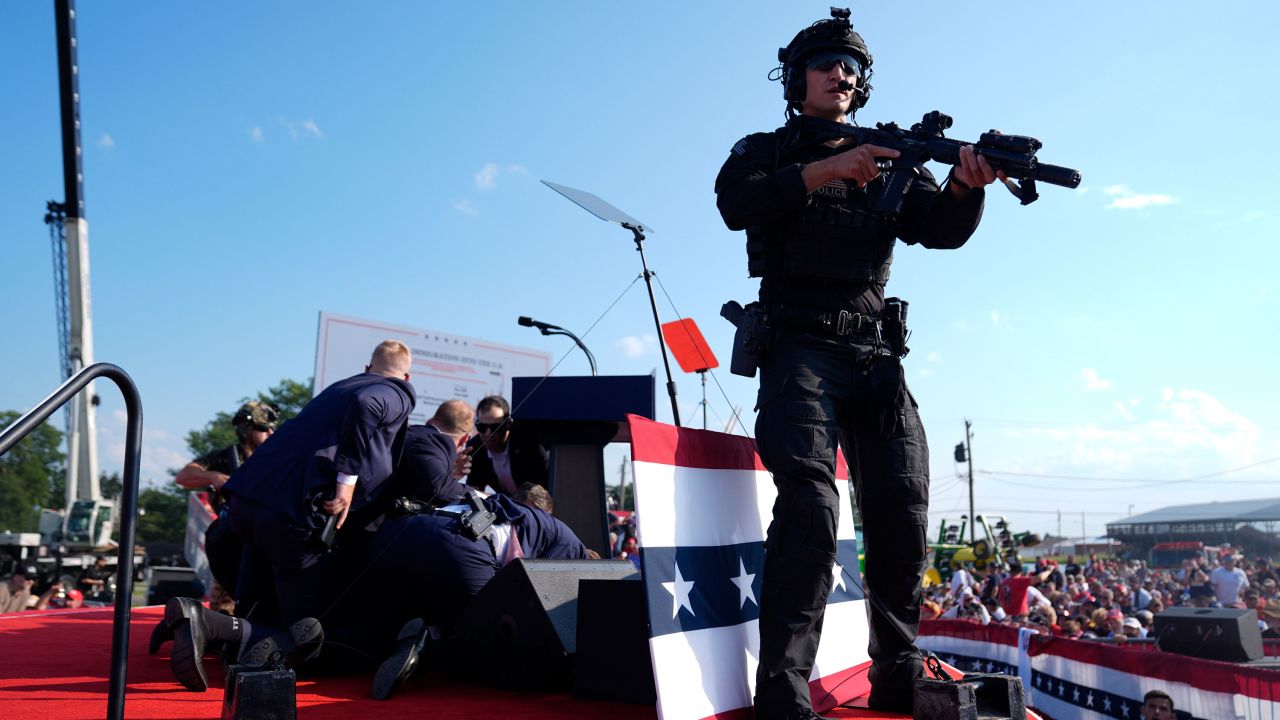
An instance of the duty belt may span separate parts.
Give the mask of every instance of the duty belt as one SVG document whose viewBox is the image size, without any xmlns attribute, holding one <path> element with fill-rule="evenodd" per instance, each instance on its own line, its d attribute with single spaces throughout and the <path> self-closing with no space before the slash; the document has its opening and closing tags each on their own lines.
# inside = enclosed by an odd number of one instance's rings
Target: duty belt
<svg viewBox="0 0 1280 720">
<path fill-rule="evenodd" d="M 880 328 L 880 317 L 875 315 L 867 315 L 844 310 L 824 312 L 806 308 L 779 305 L 769 307 L 768 312 L 770 318 L 776 320 L 779 325 L 786 328 L 795 328 L 843 337 L 850 336 L 877 336 Z"/>
</svg>

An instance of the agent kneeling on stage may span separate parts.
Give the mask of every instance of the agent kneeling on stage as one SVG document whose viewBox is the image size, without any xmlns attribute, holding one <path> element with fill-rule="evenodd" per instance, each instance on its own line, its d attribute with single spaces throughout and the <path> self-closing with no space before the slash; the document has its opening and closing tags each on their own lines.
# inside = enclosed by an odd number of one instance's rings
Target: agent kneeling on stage
<svg viewBox="0 0 1280 720">
<path fill-rule="evenodd" d="M 435 509 L 427 503 L 406 499 L 398 500 L 369 547 L 370 567 L 365 613 L 371 637 L 390 639 L 398 626 L 394 649 L 378 670 L 373 683 L 373 697 L 386 700 L 417 668 L 428 643 L 440 642 L 439 652 L 446 653 L 453 623 L 470 602 L 504 565 L 518 558 L 581 559 L 597 558 L 565 524 L 535 505 L 549 506 L 549 499 L 539 486 L 532 486 L 533 498 L 527 505 L 504 495 L 485 497 L 468 494 L 460 504 Z"/>
<path fill-rule="evenodd" d="M 409 380 L 411 353 L 401 341 L 387 340 L 377 346 L 364 373 L 334 383 L 307 404 L 302 411 L 245 461 L 223 488 L 230 496 L 226 517 L 245 546 L 238 600 L 244 605 L 251 582 L 244 580 L 250 567 L 269 562 L 271 587 L 280 617 L 252 623 L 206 611 L 196 600 L 173 599 L 165 614 L 177 616 L 171 665 L 178 680 L 190 690 L 202 691 L 209 685 L 200 659 L 208 647 L 244 662 L 261 663 L 279 649 L 288 667 L 316 656 L 324 635 L 319 624 L 323 619 L 330 640 L 339 639 L 339 645 L 358 645 L 361 632 L 350 610 L 338 604 L 356 577 L 367 541 L 365 527 L 386 509 L 381 500 L 399 454 L 416 397 Z M 287 633 L 275 635 L 265 628 L 275 620 L 288 628 Z"/>
<path fill-rule="evenodd" d="M 985 186 L 998 178 L 987 162 L 967 146 L 943 187 L 922 167 L 908 184 L 900 215 L 877 214 L 872 205 L 887 184 L 876 160 L 898 157 L 898 151 L 869 145 L 853 146 L 820 128 L 814 120 L 844 123 L 869 98 L 871 54 L 848 20 L 848 10 L 833 9 L 833 16 L 802 31 L 779 54 L 788 122 L 775 132 L 749 135 L 735 144 L 716 181 L 717 204 L 729 229 L 746 231 L 749 275 L 762 278 L 759 303 L 751 313 L 765 321 L 753 330 L 761 375 L 756 432 L 760 456 L 779 490 L 767 536 L 759 622 L 760 652 L 755 692 L 756 720 L 813 719 L 809 685 L 835 560 L 838 495 L 834 476 L 838 441 L 846 454 L 864 524 L 870 639 L 871 707 L 911 712 L 914 679 L 922 673 L 921 653 L 912 645 L 918 628 L 928 505 L 928 451 L 916 404 L 905 384 L 899 358 L 905 354 L 905 302 L 886 302 L 885 291 L 895 239 L 930 248 L 958 248 L 969 239 L 982 213 Z"/>
</svg>

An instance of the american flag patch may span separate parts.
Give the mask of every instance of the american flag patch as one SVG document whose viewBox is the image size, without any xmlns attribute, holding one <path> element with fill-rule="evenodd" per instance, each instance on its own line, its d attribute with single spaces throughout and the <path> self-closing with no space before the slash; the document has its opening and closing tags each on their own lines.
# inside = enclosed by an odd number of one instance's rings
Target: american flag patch
<svg viewBox="0 0 1280 720">
<path fill-rule="evenodd" d="M 740 155 L 745 154 L 749 146 L 748 140 L 747 138 L 743 138 L 734 145 L 731 152 L 736 155 Z"/>
</svg>

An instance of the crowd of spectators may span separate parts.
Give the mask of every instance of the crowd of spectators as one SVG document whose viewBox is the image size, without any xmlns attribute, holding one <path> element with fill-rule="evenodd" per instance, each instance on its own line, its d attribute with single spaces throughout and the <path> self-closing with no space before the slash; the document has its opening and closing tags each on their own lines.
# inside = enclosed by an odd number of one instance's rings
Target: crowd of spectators
<svg viewBox="0 0 1280 720">
<path fill-rule="evenodd" d="M 1099 559 L 1095 555 L 1080 563 L 1071 555 L 1062 563 L 1041 557 L 1031 569 L 1018 563 L 975 570 L 971 567 L 955 567 L 949 583 L 928 588 L 922 608 L 922 619 L 967 619 L 984 624 L 995 623 L 1032 628 L 1043 634 L 1074 638 L 1107 639 L 1118 643 L 1153 636 L 1155 616 L 1171 606 L 1247 608 L 1256 610 L 1265 638 L 1280 638 L 1280 572 L 1268 558 L 1249 560 L 1238 554 L 1229 553 L 1207 560 L 1190 558 L 1178 569 L 1151 569 L 1144 560 Z"/>
</svg>

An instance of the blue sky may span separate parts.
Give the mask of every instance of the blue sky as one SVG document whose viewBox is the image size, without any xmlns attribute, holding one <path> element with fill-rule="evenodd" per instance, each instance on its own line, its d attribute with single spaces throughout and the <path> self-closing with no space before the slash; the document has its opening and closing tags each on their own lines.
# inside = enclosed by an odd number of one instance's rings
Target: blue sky
<svg viewBox="0 0 1280 720">
<path fill-rule="evenodd" d="M 81 2 L 79 21 L 86 213 L 89 219 L 96 356 L 128 369 L 140 386 L 146 410 L 144 477 L 157 481 L 187 460 L 182 435 L 278 379 L 311 377 L 320 310 L 467 335 L 563 354 L 572 346 L 515 324 L 522 314 L 584 332 L 640 272 L 628 233 L 590 217 L 537 182 L 542 178 L 589 190 L 656 228 L 646 247 L 649 261 L 682 316 L 693 318 L 726 364 L 732 328 L 717 316 L 721 302 L 754 297 L 740 236 L 725 229 L 714 207 L 713 177 L 737 138 L 782 123 L 780 87 L 766 80 L 778 47 L 828 8 L 800 3 L 360 3 L 182 4 Z M 1278 324 L 1274 122 L 1277 12 L 1275 4 L 1040 4 L 984 2 L 858 5 L 852 17 L 875 56 L 875 92 L 859 120 L 909 123 L 936 107 L 956 117 L 950 136 L 969 140 L 991 127 L 1042 139 L 1041 160 L 1082 170 L 1082 189 L 1043 188 L 1040 202 L 1023 208 L 1004 191 L 990 193 L 983 225 L 965 248 L 943 252 L 899 246 L 889 291 L 911 301 L 912 350 L 906 368 L 933 446 L 934 518 L 964 512 L 968 498 L 950 454 L 972 417 L 980 510 L 1010 514 L 1019 528 L 1052 531 L 1097 533 L 1105 521 L 1171 504 L 1275 496 L 1280 446 L 1274 371 Z M 45 201 L 62 195 L 52 2 L 0 5 L 0 190 L 1 408 L 26 409 L 59 382 Z M 636 283 L 586 338 L 605 373 L 636 374 L 660 368 L 644 286 Z M 104 385 L 99 420 L 103 469 L 120 467 L 122 402 Z M 729 401 L 711 384 L 712 425 L 721 424 L 735 403 L 753 423 L 754 381 L 718 372 Z M 696 376 L 678 377 L 686 422 L 700 396 Z M 586 362 L 575 351 L 558 372 L 585 374 Z M 660 290 L 663 320 L 676 317 Z"/>
</svg>

